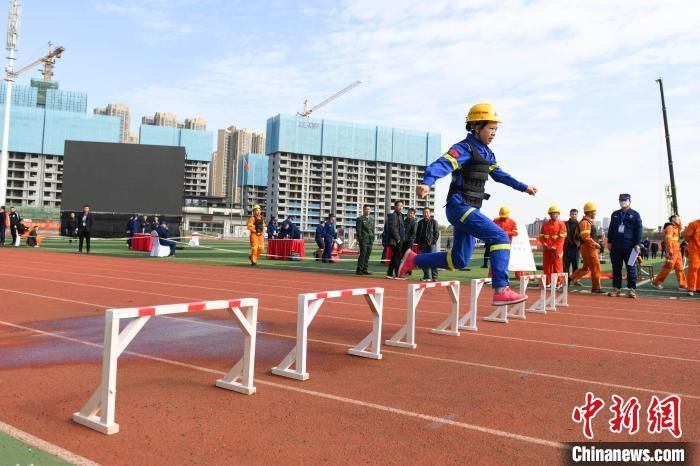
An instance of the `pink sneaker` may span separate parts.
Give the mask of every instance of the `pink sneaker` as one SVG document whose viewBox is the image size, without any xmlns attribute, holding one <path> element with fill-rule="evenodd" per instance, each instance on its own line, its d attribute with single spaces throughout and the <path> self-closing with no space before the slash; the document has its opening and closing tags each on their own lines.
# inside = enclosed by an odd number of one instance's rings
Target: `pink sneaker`
<svg viewBox="0 0 700 466">
<path fill-rule="evenodd" d="M 404 277 L 415 268 L 415 257 L 418 255 L 410 249 L 408 249 L 404 254 L 403 258 L 400 264 L 399 269 L 398 277 L 402 278 Z"/>
<path fill-rule="evenodd" d="M 494 294 L 492 304 L 495 306 L 500 306 L 516 304 L 527 300 L 528 296 L 524 294 L 520 294 L 512 290 L 508 286 L 499 293 Z"/>
</svg>

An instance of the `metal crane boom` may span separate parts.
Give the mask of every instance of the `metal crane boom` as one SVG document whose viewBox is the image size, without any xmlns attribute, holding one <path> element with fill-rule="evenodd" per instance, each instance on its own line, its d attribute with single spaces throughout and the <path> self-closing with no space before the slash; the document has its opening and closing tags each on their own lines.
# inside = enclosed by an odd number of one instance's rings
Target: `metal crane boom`
<svg viewBox="0 0 700 466">
<path fill-rule="evenodd" d="M 357 80 L 348 86 L 327 98 L 318 104 L 314 106 L 309 109 L 307 106 L 307 100 L 304 101 L 304 111 L 298 114 L 305 117 L 310 115 L 314 111 L 336 99 L 361 84 L 361 81 Z"/>
<path fill-rule="evenodd" d="M 61 54 L 65 51 L 65 48 L 61 46 L 57 47 L 53 50 L 50 50 L 52 44 L 49 41 L 49 53 L 46 55 L 15 71 L 11 72 L 12 76 L 16 77 L 39 63 L 44 62 L 44 67 L 43 74 L 45 80 L 51 80 L 52 74 L 53 76 L 52 69 L 56 58 L 61 58 Z"/>
</svg>

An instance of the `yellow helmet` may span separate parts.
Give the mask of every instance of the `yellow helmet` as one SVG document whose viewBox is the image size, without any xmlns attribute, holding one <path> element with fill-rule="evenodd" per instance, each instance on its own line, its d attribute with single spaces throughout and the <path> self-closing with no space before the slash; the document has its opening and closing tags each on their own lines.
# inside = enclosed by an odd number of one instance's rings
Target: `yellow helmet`
<svg viewBox="0 0 700 466">
<path fill-rule="evenodd" d="M 253 210 L 256 210 L 257 209 L 261 210 L 261 206 L 256 204 L 256 205 L 253 206 Z"/>
<path fill-rule="evenodd" d="M 488 103 L 479 103 L 472 106 L 469 111 L 467 117 L 466 122 L 489 121 L 501 123 L 502 122 L 499 118 L 492 105 Z"/>
<path fill-rule="evenodd" d="M 597 211 L 597 207 L 595 203 L 593 201 L 589 201 L 585 203 L 583 208 L 584 212 L 585 213 Z"/>
<path fill-rule="evenodd" d="M 556 213 L 560 213 L 560 210 L 558 206 L 556 205 L 551 205 L 548 210 L 548 214 Z"/>
<path fill-rule="evenodd" d="M 502 218 L 506 218 L 508 217 L 510 213 L 510 209 L 506 206 L 502 206 L 499 210 L 499 216 Z"/>
</svg>

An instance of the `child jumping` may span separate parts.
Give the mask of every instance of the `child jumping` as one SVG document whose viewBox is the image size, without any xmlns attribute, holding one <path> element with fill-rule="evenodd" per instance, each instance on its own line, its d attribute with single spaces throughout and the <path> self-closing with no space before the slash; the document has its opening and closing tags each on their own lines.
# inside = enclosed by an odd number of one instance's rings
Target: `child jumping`
<svg viewBox="0 0 700 466">
<path fill-rule="evenodd" d="M 485 185 L 489 175 L 496 181 L 535 196 L 537 189 L 515 179 L 499 167 L 494 154 L 488 146 L 496 136 L 499 119 L 492 106 L 486 102 L 471 106 L 466 121 L 467 138 L 451 147 L 447 153 L 426 168 L 422 183 L 416 187 L 417 197 L 425 198 L 437 180 L 451 173 L 452 179 L 447 198 L 446 211 L 448 220 L 454 227 L 454 243 L 451 251 L 425 254 L 417 254 L 409 249 L 405 253 L 398 271 L 401 278 L 415 268 L 447 268 L 452 270 L 465 268 L 470 260 L 476 237 L 490 245 L 491 266 L 492 270 L 493 304 L 499 306 L 515 304 L 527 300 L 527 295 L 517 293 L 509 288 L 508 266 L 510 255 L 510 244 L 508 235 L 489 218 L 480 212 L 482 202 L 491 196 L 485 192 Z"/>
</svg>

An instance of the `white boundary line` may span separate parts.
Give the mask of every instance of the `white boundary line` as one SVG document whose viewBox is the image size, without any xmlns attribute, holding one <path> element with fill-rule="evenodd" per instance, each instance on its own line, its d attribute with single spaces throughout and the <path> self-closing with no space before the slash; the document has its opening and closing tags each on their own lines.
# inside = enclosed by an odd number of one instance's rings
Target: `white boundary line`
<svg viewBox="0 0 700 466">
<path fill-rule="evenodd" d="M 73 272 L 68 271 L 64 268 L 56 269 L 46 269 L 46 262 L 23 261 L 23 264 L 36 264 L 41 265 L 43 270 L 65 273 L 83 276 L 99 277 L 110 279 L 116 279 L 139 282 L 150 281 L 145 279 L 131 279 L 123 276 L 119 276 L 98 274 L 88 274 L 79 271 Z M 219 282 L 229 285 L 231 281 L 204 276 L 201 274 L 187 274 L 178 273 L 169 275 L 175 278 L 199 280 L 210 282 Z M 152 276 L 151 273 L 139 271 L 140 270 L 110 268 L 110 271 Z M 614 310 L 632 312 L 630 309 L 622 307 L 611 307 L 587 306 L 595 309 Z M 664 312 L 664 315 L 671 317 L 675 316 L 684 317 L 696 317 L 696 314 L 684 314 L 668 313 Z M 275 288 L 281 288 L 293 290 L 298 293 L 298 287 L 284 286 L 280 286 L 280 281 L 274 282 Z M 250 282 L 239 282 L 243 286 L 260 284 L 262 280 L 256 279 Z M 637 300 L 634 306 L 655 307 L 659 307 L 655 304 L 646 304 Z M 633 312 L 640 312 L 658 315 L 658 311 L 647 311 L 635 309 Z M 591 315 L 585 314 L 585 316 L 604 318 L 609 317 L 605 315 Z M 125 258 L 113 256 L 104 256 L 116 259 L 132 260 L 132 258 Z M 17 264 L 16 268 L 25 268 L 33 271 L 34 267 L 25 267 Z M 281 280 L 281 282 L 298 283 L 298 280 Z M 219 267 L 215 265 L 201 264 L 202 267 Z M 313 272 L 328 276 L 338 275 L 319 272 Z M 180 284 L 180 286 L 185 286 L 198 287 L 198 285 Z M 691 299 L 677 301 L 684 303 L 693 301 Z M 229 291 L 229 289 L 210 288 L 216 290 Z M 272 283 L 263 279 L 262 283 Z M 403 310 L 403 308 L 385 308 L 392 309 Z M 575 293 L 585 297 L 586 294 Z M 646 290 L 648 291 L 661 292 L 657 290 Z M 160 264 L 167 264 L 164 261 Z M 584 314 L 578 314 L 577 315 L 584 316 Z M 570 290 L 572 293 L 576 290 Z M 363 280 L 365 284 L 367 280 Z"/>
<path fill-rule="evenodd" d="M 185 297 L 168 294 L 156 293 L 151 291 L 109 287 L 101 285 L 98 285 L 39 277 L 25 276 L 0 273 L 0 276 L 6 276 L 14 278 L 23 278 L 78 286 L 83 288 L 87 287 L 122 291 L 168 297 L 188 299 L 203 299 L 199 298 Z M 633 332 L 616 329 L 608 329 L 575 325 L 555 323 L 547 323 L 532 321 L 525 321 L 525 323 L 535 325 L 544 325 L 585 330 L 645 336 L 650 336 L 660 338 L 668 338 L 695 341 L 700 341 L 700 338 L 695 338 L 671 335 L 656 334 L 652 334 L 640 332 Z M 170 282 L 148 281 L 117 277 L 104 277 L 107 278 L 120 279 L 128 281 L 135 281 L 139 283 L 145 283 L 168 286 L 172 286 L 230 293 L 246 293 L 248 290 L 232 288 L 225 289 L 193 285 L 181 284 Z M 258 291 L 257 295 L 285 299 L 293 299 L 286 295 L 276 295 L 268 293 L 259 293 Z M 673 325 L 684 327 L 693 326 L 699 326 L 695 324 L 688 324 L 678 323 Z M 442 315 L 444 314 L 433 311 L 422 311 L 426 313 Z M 384 307 L 386 309 L 405 311 L 401 308 Z M 345 303 L 345 305 L 360 306 L 360 304 L 354 303 Z M 328 303 L 337 305 L 339 303 Z M 583 315 L 578 315 L 581 317 L 587 317 Z"/>
<path fill-rule="evenodd" d="M 81 456 L 64 449 L 56 445 L 23 431 L 1 421 L 0 422 L 0 432 L 4 433 L 14 438 L 31 446 L 44 451 L 65 461 L 81 466 L 99 466 L 99 464 Z"/>
<path fill-rule="evenodd" d="M 257 380 L 256 383 L 318 397 L 404 416 L 462 428 L 501 437 L 554 448 L 565 449 L 569 448 L 566 444 L 490 428 L 462 422 L 455 421 L 439 417 L 350 398 L 263 380 Z M 225 374 L 225 372 L 197 365 L 171 360 L 130 351 L 124 351 L 124 353 L 141 358 L 215 374 Z M 1 324 L 57 338 L 98 348 L 102 348 L 101 344 L 89 342 L 78 339 L 19 325 L 0 321 Z"/>
<path fill-rule="evenodd" d="M 612 349 L 579 344 L 566 343 L 507 336 L 480 332 L 471 334 L 480 337 L 486 337 L 540 344 L 558 346 L 573 349 L 600 351 L 662 359 L 675 360 L 687 362 L 700 362 L 700 360 L 681 357 Z M 105 305 L 85 302 L 46 295 L 39 294 L 8 289 L 0 288 L 0 291 L 2 291 L 47 299 L 105 308 L 106 309 L 110 307 Z M 144 291 L 139 291 L 117 288 L 114 290 L 150 294 L 156 296 L 166 296 L 172 298 L 195 300 L 202 300 L 202 297 L 166 295 Z M 325 315 L 319 317 L 331 319 L 344 320 L 366 323 L 365 320 L 349 317 Z M 261 307 L 260 310 L 278 312 L 292 314 L 297 314 L 293 311 L 266 307 Z M 384 325 L 400 326 L 401 324 L 383 321 Z M 428 327 L 420 326 L 416 326 L 416 329 L 432 330 Z"/>
</svg>

